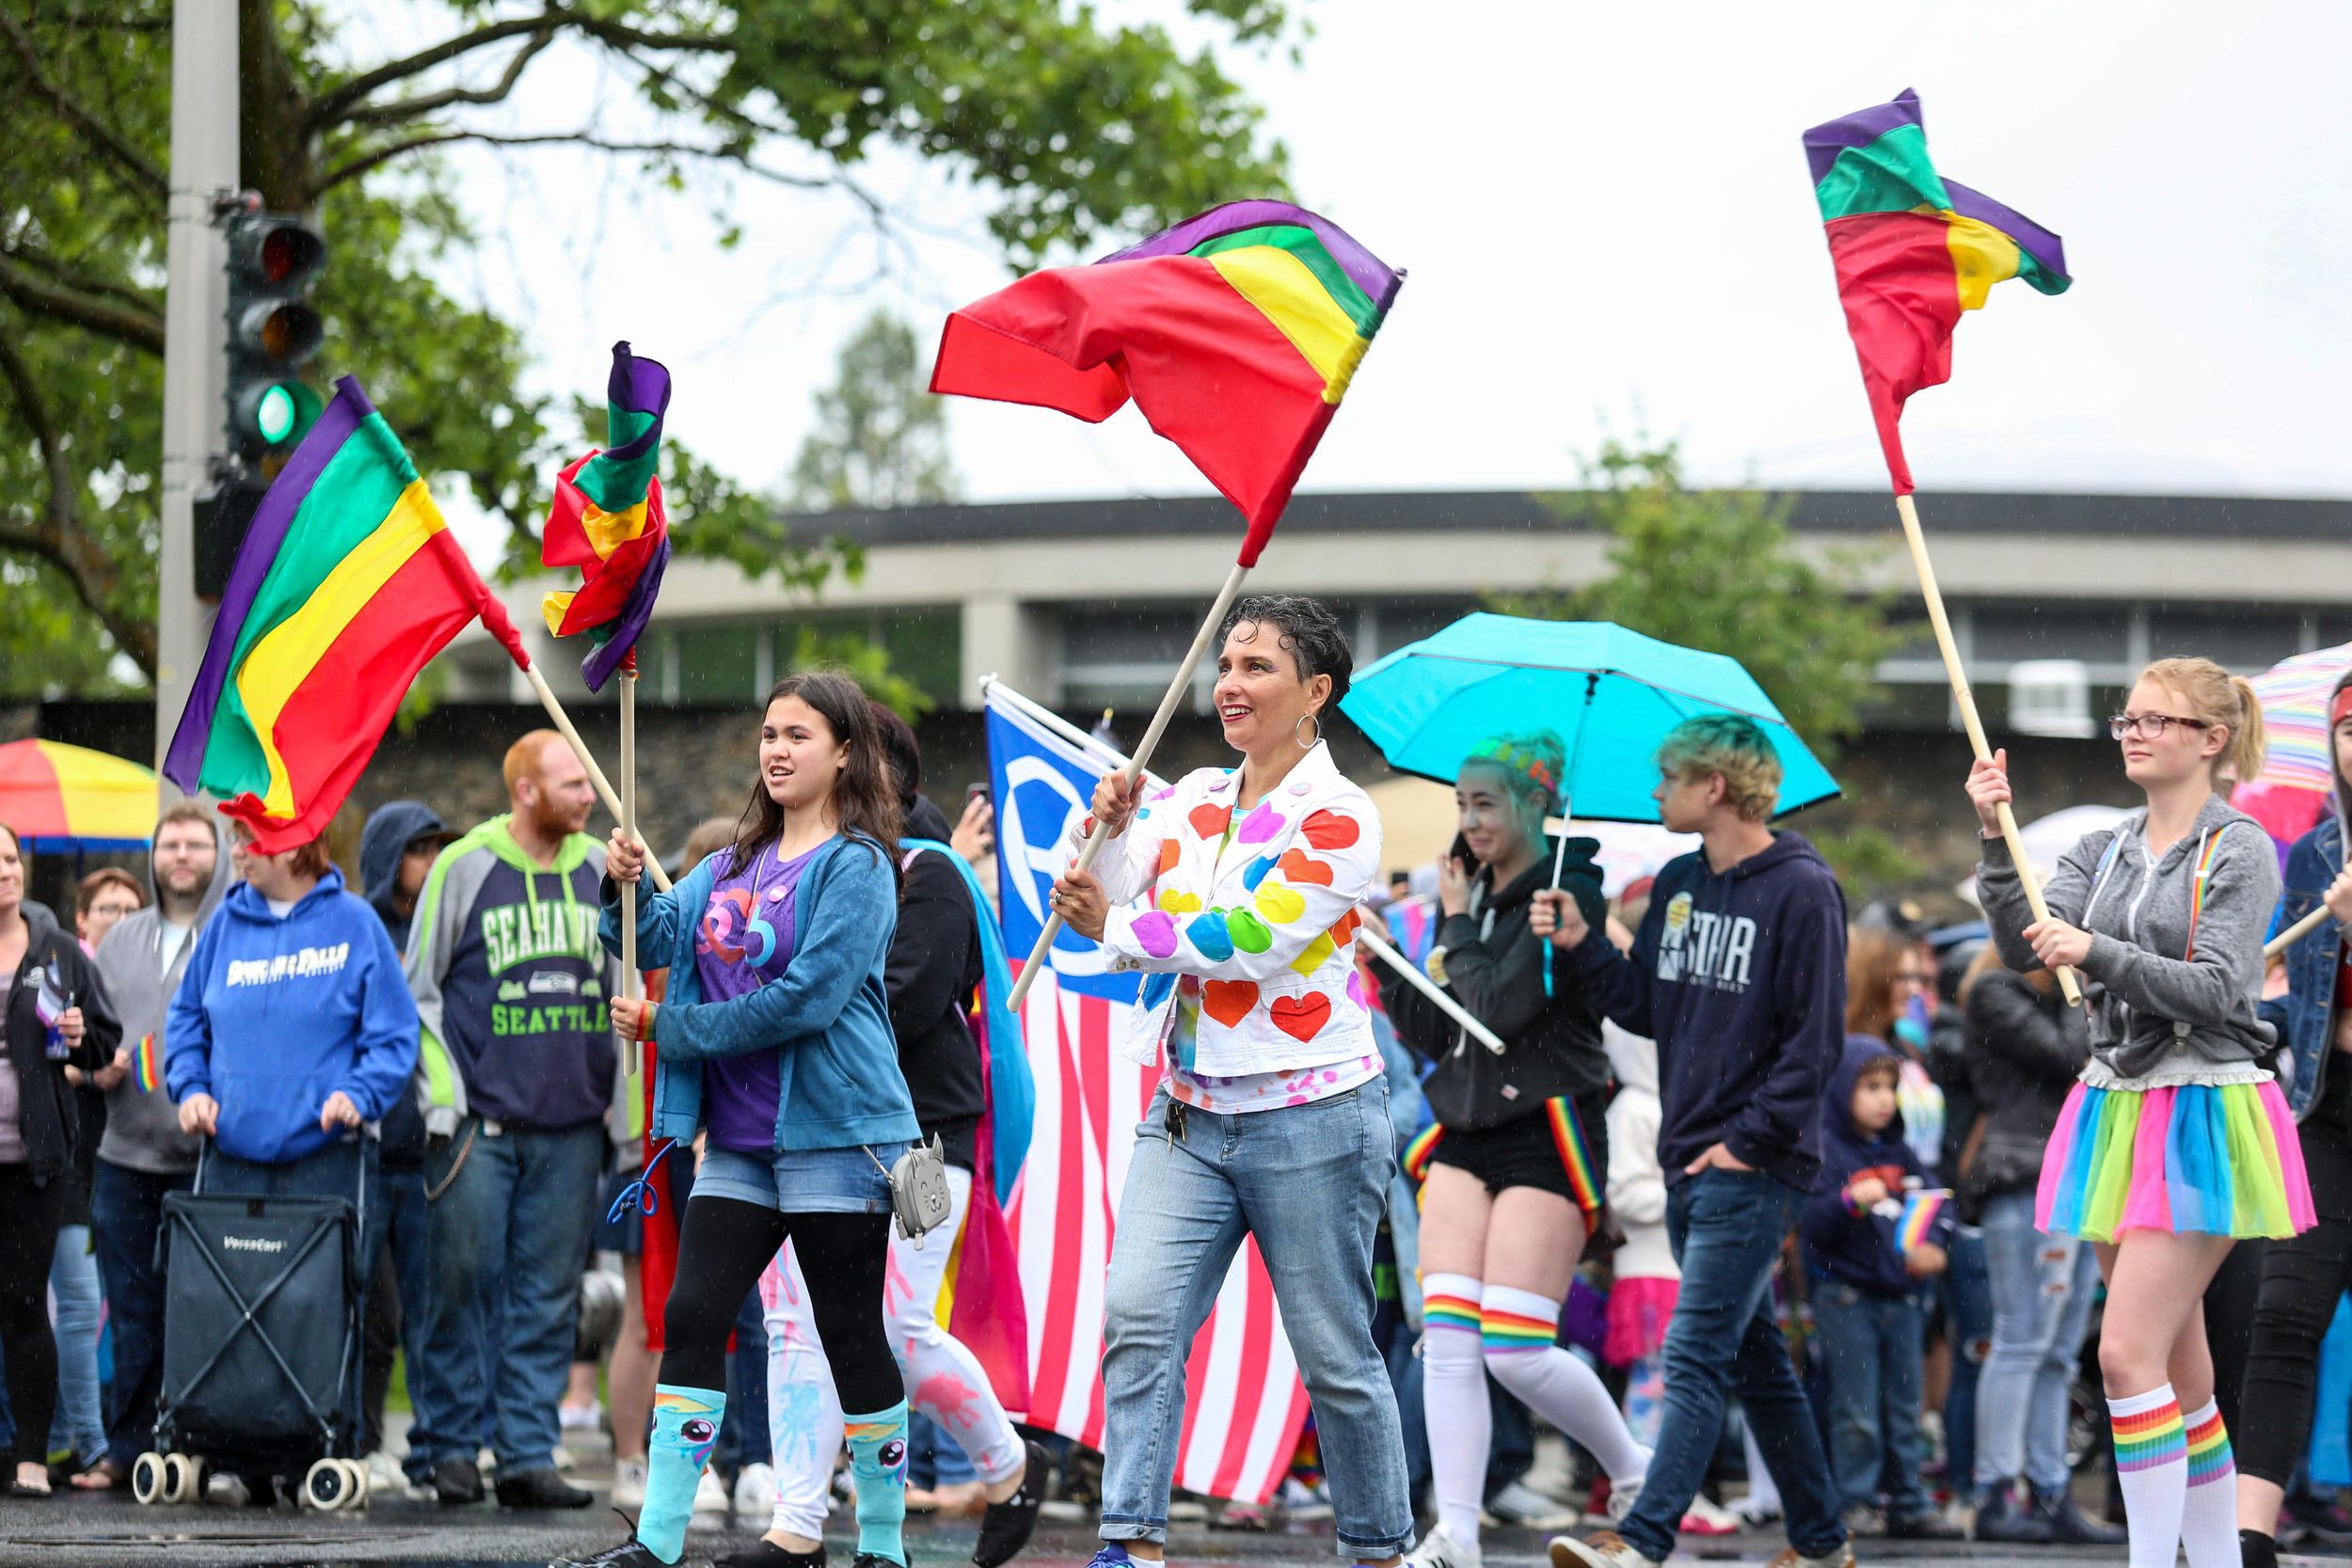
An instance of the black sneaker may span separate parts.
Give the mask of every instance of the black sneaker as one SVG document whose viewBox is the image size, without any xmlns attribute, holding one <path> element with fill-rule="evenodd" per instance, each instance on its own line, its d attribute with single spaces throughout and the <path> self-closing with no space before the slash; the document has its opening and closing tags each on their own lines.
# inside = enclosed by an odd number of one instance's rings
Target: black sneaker
<svg viewBox="0 0 2352 1568">
<path fill-rule="evenodd" d="M 861 1552 L 854 1558 L 851 1568 L 908 1568 L 907 1564 L 876 1553 Z"/>
<path fill-rule="evenodd" d="M 2034 1515 L 2049 1522 L 2052 1544 L 2115 1546 L 2127 1544 L 2128 1534 L 2123 1528 L 2108 1524 L 2082 1513 L 2070 1493 L 2062 1490 L 2046 1497 L 2041 1495 L 2037 1489 L 2034 1501 Z"/>
<path fill-rule="evenodd" d="M 2054 1539 L 2051 1520 L 2037 1508 L 2018 1508 L 2012 1485 L 2005 1483 L 1987 1489 L 1976 1513 L 1973 1534 L 1976 1540 L 1988 1543 L 2047 1544 Z"/>
<path fill-rule="evenodd" d="M 588 1507 L 594 1500 L 594 1493 L 566 1483 L 552 1468 L 536 1468 L 511 1475 L 501 1472 L 495 1486 L 497 1500 L 501 1508 L 537 1510 L 564 1510 Z"/>
<path fill-rule="evenodd" d="M 1032 1441 L 1025 1443 L 1025 1470 L 1018 1490 L 1004 1502 L 989 1504 L 985 1509 L 972 1560 L 977 1568 L 998 1568 L 1020 1552 L 1032 1537 L 1044 1498 L 1049 1468 L 1049 1459 L 1041 1445 Z"/>
<path fill-rule="evenodd" d="M 814 1553 L 795 1552 L 763 1538 L 755 1541 L 748 1546 L 715 1560 L 714 1568 L 826 1568 L 827 1555 L 821 1541 Z"/>
<path fill-rule="evenodd" d="M 437 1501 L 444 1505 L 456 1506 L 482 1502 L 485 1495 L 478 1466 L 473 1460 L 454 1459 L 442 1462 L 433 1470 L 433 1486 Z"/>
<path fill-rule="evenodd" d="M 548 1568 L 670 1568 L 645 1544 L 632 1537 L 620 1544 L 586 1556 L 560 1555 L 549 1560 Z"/>
</svg>

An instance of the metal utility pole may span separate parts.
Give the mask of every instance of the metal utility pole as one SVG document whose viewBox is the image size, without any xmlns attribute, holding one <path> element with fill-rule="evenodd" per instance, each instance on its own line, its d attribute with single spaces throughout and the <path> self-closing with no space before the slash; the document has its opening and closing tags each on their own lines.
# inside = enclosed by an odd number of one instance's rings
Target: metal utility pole
<svg viewBox="0 0 2352 1568">
<path fill-rule="evenodd" d="M 207 485 L 224 436 L 226 309 L 226 243 L 215 221 L 215 202 L 239 187 L 239 61 L 236 0 L 181 0 L 172 8 L 173 43 L 157 660 L 155 766 L 159 768 L 201 658 L 213 611 L 195 593 L 192 508 L 196 495 Z M 167 800 L 178 794 L 166 783 Z"/>
</svg>

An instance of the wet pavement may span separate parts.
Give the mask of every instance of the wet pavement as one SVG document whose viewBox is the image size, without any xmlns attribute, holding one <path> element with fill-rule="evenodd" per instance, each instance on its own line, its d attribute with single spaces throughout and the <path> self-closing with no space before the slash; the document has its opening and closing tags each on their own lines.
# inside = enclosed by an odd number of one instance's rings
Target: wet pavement
<svg viewBox="0 0 2352 1568">
<path fill-rule="evenodd" d="M 612 1544 L 623 1528 L 611 1513 L 514 1513 L 486 1505 L 452 1510 L 401 1499 L 383 1499 L 353 1515 L 212 1507 L 141 1508 L 123 1498 L 60 1497 L 45 1502 L 0 1499 L 0 1565 L 54 1568 L 152 1563 L 170 1568 L 227 1568 L 233 1565 L 362 1564 L 379 1568 L 469 1568 L 492 1564 L 543 1564 L 557 1551 Z M 1296 1526 L 1267 1532 L 1181 1528 L 1172 1533 L 1170 1559 L 1178 1564 L 1326 1565 L 1337 1560 L 1327 1527 Z M 2122 1551 L 2064 1548 L 2030 1552 L 1956 1544 L 1858 1543 L 1862 1561 L 1889 1568 L 1966 1561 L 1981 1568 L 2046 1568 L 2050 1565 L 2120 1563 Z M 944 1568 L 967 1561 L 977 1528 L 971 1521 L 914 1520 L 906 1534 L 913 1568 Z M 1086 1521 L 1048 1522 L 1019 1563 L 1034 1568 L 1082 1568 L 1097 1543 Z M 1708 1540 L 1686 1539 L 1684 1557 L 1694 1561 L 1762 1563 L 1784 1544 L 1776 1534 L 1752 1532 Z M 1486 1535 L 1485 1560 L 1493 1568 L 1532 1568 L 1546 1562 L 1541 1532 L 1500 1529 Z M 688 1568 L 704 1568 L 713 1557 L 750 1543 L 756 1529 L 695 1531 L 683 1560 Z M 846 1568 L 854 1551 L 853 1532 L 829 1538 L 831 1560 Z M 2343 1560 L 2281 1558 L 2287 1562 L 2342 1565 Z"/>
</svg>

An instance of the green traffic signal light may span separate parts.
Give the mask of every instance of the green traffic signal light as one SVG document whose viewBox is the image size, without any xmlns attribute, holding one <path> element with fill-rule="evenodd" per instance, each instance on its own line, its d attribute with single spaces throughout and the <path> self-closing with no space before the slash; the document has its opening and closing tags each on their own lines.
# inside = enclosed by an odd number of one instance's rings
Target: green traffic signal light
<svg viewBox="0 0 2352 1568">
<path fill-rule="evenodd" d="M 319 393 L 298 378 L 298 368 L 314 356 L 324 341 L 324 321 L 306 296 L 326 253 L 318 230 L 298 215 L 257 211 L 258 202 L 228 217 L 228 404 L 230 443 L 251 473 L 272 474 L 316 420 L 324 404 Z"/>
</svg>

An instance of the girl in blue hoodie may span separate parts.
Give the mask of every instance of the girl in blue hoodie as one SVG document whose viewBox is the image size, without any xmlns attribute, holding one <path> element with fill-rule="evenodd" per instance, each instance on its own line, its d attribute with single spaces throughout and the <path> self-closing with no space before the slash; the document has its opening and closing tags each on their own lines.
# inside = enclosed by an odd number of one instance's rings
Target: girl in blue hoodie
<svg viewBox="0 0 2352 1568">
<path fill-rule="evenodd" d="M 891 1023 L 883 974 L 896 926 L 899 801 L 885 767 L 882 737 L 863 691 L 848 675 L 824 672 L 791 674 L 773 689 L 762 720 L 756 780 L 733 846 L 710 855 L 671 892 L 640 899 L 637 932 L 647 968 L 669 965 L 667 1000 L 614 999 L 612 1022 L 625 1038 L 660 1037 L 651 1138 L 686 1143 L 706 1132 L 668 1304 L 643 1510 L 631 1539 L 588 1557 L 557 1557 L 550 1568 L 645 1568 L 679 1560 L 697 1485 L 723 1419 L 725 1343 L 739 1307 L 788 1237 L 811 1288 L 811 1308 L 834 1375 L 857 1487 L 858 1568 L 903 1568 L 906 1398 L 884 1326 L 883 1293 L 892 1211 L 886 1171 L 919 1131 Z M 644 848 L 616 832 L 608 848 L 603 942 L 619 953 L 619 883 L 639 880 Z M 821 1541 L 775 1531 L 729 1561 L 771 1568 L 811 1568 L 825 1561 Z"/>
</svg>

